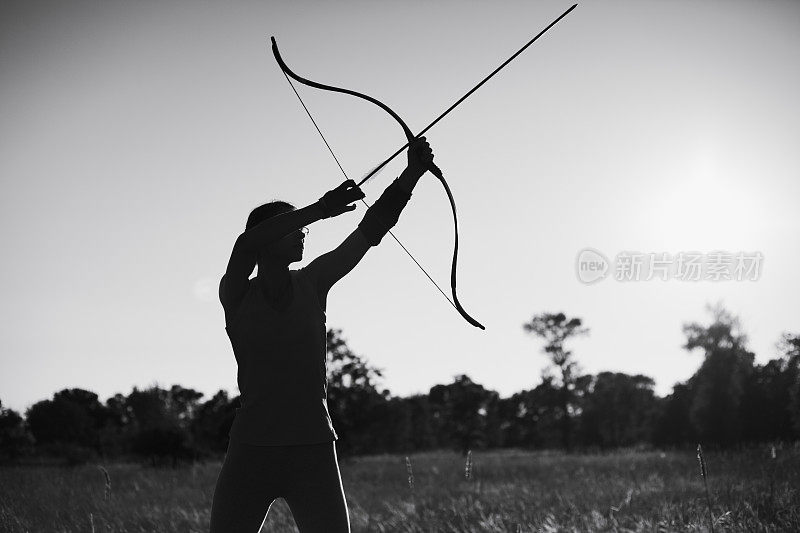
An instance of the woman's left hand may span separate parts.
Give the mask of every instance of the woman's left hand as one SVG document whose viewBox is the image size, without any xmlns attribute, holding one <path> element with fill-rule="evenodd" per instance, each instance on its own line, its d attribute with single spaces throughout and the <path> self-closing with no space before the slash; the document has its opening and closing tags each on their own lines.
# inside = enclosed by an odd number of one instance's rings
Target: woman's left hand
<svg viewBox="0 0 800 533">
<path fill-rule="evenodd" d="M 408 170 L 418 176 L 422 176 L 429 168 L 433 160 L 433 155 L 432 150 L 425 137 L 420 137 L 410 142 L 408 150 Z"/>
</svg>

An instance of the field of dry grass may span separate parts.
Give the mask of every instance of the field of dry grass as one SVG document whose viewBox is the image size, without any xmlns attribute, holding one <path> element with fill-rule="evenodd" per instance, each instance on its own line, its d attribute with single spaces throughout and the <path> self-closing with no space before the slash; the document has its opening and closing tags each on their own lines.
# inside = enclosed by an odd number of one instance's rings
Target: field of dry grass
<svg viewBox="0 0 800 533">
<path fill-rule="evenodd" d="M 353 531 L 404 532 L 665 531 L 711 531 L 706 494 L 694 452 L 618 452 L 601 455 L 570 455 L 509 450 L 473 453 L 471 474 L 467 480 L 464 458 L 456 453 L 436 452 L 401 456 L 373 456 L 340 461 Z M 0 532 L 207 532 L 214 485 L 221 463 L 211 462 L 173 469 L 124 464 L 104 465 L 111 483 L 108 490 L 104 471 L 95 464 L 77 467 L 0 467 Z M 800 531 L 800 449 L 777 449 L 774 457 L 767 448 L 743 452 L 705 452 L 714 531 Z M 272 507 L 262 531 L 290 532 L 297 531 L 286 504 L 280 499 Z"/>
</svg>

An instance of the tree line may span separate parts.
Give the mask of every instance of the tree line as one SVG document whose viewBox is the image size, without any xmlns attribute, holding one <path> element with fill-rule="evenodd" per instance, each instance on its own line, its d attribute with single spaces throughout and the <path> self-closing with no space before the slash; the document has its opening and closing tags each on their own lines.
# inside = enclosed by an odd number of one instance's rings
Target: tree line
<svg viewBox="0 0 800 533">
<path fill-rule="evenodd" d="M 340 329 L 327 331 L 328 405 L 339 439 L 337 447 L 340 456 L 383 453 L 402 453 L 447 448 L 465 453 L 469 450 L 511 447 L 535 449 L 600 450 L 634 446 L 673 447 L 696 445 L 727 447 L 768 442 L 792 442 L 800 438 L 800 335 L 785 333 L 777 344 L 778 357 L 762 365 L 756 363 L 738 319 L 719 306 L 712 308 L 710 324 L 684 324 L 685 350 L 702 352 L 703 362 L 691 378 L 674 386 L 672 393 L 663 398 L 655 394 L 653 378 L 616 372 L 581 373 L 575 354 L 565 346 L 571 338 L 590 333 L 579 318 L 569 318 L 562 313 L 542 313 L 523 325 L 524 330 L 543 342 L 543 351 L 553 364 L 535 387 L 504 398 L 462 374 L 455 377 L 452 383 L 435 385 L 427 393 L 398 398 L 379 385 L 383 372 L 349 349 Z M 222 390 L 206 400 L 203 393 L 176 384 L 167 390 L 156 385 L 124 395 L 119 393 L 102 402 L 95 393 L 81 389 L 64 389 L 28 408 L 23 416 L 0 405 L 0 461 L 15 461 L 55 459 L 75 464 L 98 459 L 145 460 L 155 465 L 216 458 L 225 452 L 239 399 Z"/>
</svg>

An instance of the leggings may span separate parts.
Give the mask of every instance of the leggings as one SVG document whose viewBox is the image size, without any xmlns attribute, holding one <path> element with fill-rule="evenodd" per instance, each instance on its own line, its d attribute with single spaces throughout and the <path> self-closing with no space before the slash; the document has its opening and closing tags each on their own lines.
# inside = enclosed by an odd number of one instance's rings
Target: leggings
<svg viewBox="0 0 800 533">
<path fill-rule="evenodd" d="M 210 533 L 258 533 L 274 500 L 280 496 L 286 501 L 301 533 L 350 533 L 349 517 L 336 455 L 335 441 L 308 445 L 280 446 L 260 446 L 237 443 L 231 440 L 217 481 L 212 504 Z"/>
</svg>

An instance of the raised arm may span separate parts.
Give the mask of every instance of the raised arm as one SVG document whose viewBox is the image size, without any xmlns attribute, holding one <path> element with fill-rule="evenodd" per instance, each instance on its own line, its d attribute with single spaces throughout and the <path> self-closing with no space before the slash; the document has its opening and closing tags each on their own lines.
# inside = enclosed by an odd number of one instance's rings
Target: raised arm
<svg viewBox="0 0 800 533">
<path fill-rule="evenodd" d="M 331 287 L 359 263 L 369 248 L 380 243 L 383 237 L 397 222 L 401 212 L 409 200 L 414 188 L 434 157 L 426 138 L 422 137 L 410 145 L 408 152 L 408 165 L 401 175 L 390 184 L 378 200 L 369 208 L 360 224 L 337 248 L 317 258 L 307 266 L 306 270 L 315 281 L 320 298 L 324 301 Z"/>
<path fill-rule="evenodd" d="M 363 197 L 363 193 L 351 179 L 325 194 L 319 201 L 308 206 L 271 217 L 248 229 L 237 238 L 232 251 L 225 274 L 220 281 L 219 296 L 227 315 L 238 306 L 247 289 L 248 278 L 256 264 L 258 252 L 270 244 L 293 232 L 318 220 L 338 215 L 355 209 L 355 205 L 348 205 L 352 202 Z"/>
</svg>

